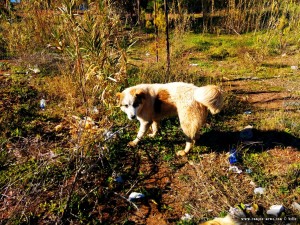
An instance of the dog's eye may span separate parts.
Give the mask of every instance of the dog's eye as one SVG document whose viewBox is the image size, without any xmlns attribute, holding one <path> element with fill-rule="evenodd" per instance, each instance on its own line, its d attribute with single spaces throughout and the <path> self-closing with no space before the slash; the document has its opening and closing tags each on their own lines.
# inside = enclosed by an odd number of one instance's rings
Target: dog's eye
<svg viewBox="0 0 300 225">
<path fill-rule="evenodd" d="M 134 103 L 133 104 L 134 109 L 135 108 L 139 106 L 139 104 L 140 103 L 136 102 Z"/>
<path fill-rule="evenodd" d="M 124 105 L 124 107 L 128 108 L 128 105 L 126 105 L 128 104 Z"/>
</svg>

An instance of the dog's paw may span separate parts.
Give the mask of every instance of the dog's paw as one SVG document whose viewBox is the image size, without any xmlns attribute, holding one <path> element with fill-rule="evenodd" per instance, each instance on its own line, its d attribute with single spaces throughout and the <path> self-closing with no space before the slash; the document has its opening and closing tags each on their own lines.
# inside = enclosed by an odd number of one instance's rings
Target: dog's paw
<svg viewBox="0 0 300 225">
<path fill-rule="evenodd" d="M 175 154 L 178 156 L 185 156 L 186 154 L 187 153 L 183 150 L 179 151 Z"/>
<path fill-rule="evenodd" d="M 149 136 L 147 137 L 151 137 L 152 138 L 156 136 L 156 133 L 152 133 L 147 135 Z"/>
<path fill-rule="evenodd" d="M 134 147 L 138 144 L 136 142 L 132 141 L 131 141 L 126 145 L 130 147 Z"/>
</svg>

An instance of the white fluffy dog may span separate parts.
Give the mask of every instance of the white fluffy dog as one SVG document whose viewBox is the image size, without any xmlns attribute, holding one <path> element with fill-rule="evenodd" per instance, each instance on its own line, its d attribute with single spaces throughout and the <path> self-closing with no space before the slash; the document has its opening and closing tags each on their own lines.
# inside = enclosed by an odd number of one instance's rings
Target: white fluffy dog
<svg viewBox="0 0 300 225">
<path fill-rule="evenodd" d="M 122 92 L 117 94 L 121 110 L 126 113 L 129 119 L 138 119 L 140 123 L 140 127 L 136 138 L 127 144 L 134 147 L 142 138 L 148 130 L 151 125 L 152 129 L 152 133 L 148 136 L 154 137 L 158 130 L 160 120 L 167 117 L 178 115 L 181 127 L 187 139 L 185 149 L 176 153 L 182 156 L 189 152 L 198 136 L 197 133 L 199 130 L 206 122 L 208 110 L 213 114 L 217 113 L 221 110 L 223 103 L 223 98 L 220 88 L 214 85 L 210 85 L 202 87 L 198 87 L 192 84 L 180 82 L 173 82 L 175 83 L 157 84 L 142 84 L 127 88 Z"/>
</svg>

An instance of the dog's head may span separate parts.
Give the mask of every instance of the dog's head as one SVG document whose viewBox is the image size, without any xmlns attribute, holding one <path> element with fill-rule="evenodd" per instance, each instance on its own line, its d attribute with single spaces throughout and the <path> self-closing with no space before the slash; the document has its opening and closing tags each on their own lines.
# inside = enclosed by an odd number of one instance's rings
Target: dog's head
<svg viewBox="0 0 300 225">
<path fill-rule="evenodd" d="M 143 105 L 144 99 L 146 98 L 146 94 L 144 90 L 140 89 L 129 89 L 131 90 L 126 90 L 120 93 L 120 92 L 115 95 L 119 98 L 119 105 L 122 111 L 126 113 L 128 118 L 131 120 L 136 118 L 138 113 L 141 109 Z"/>
</svg>

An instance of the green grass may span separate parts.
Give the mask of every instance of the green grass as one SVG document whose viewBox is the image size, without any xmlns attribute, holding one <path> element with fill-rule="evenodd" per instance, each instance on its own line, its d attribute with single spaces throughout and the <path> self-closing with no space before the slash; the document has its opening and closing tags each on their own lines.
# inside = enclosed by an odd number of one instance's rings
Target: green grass
<svg viewBox="0 0 300 225">
<path fill-rule="evenodd" d="M 251 33 L 240 36 L 232 35 L 221 35 L 217 36 L 208 34 L 196 34 L 190 33 L 186 35 L 185 34 L 183 41 L 184 46 L 187 48 L 195 48 L 199 51 L 207 51 L 211 49 L 213 47 L 221 47 L 226 48 L 232 50 L 237 48 L 253 47 L 253 46 L 256 42 L 256 36 L 252 34 Z"/>
</svg>

